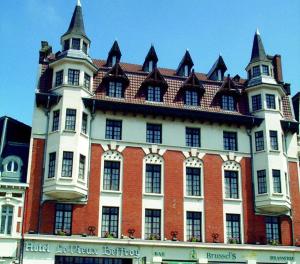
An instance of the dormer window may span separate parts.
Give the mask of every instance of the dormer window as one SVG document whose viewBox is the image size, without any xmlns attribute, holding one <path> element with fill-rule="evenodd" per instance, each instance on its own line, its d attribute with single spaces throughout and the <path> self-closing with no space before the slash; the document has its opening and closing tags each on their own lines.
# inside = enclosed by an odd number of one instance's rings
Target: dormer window
<svg viewBox="0 0 300 264">
<path fill-rule="evenodd" d="M 109 84 L 106 95 L 111 97 L 122 98 L 124 97 L 123 86 L 121 82 L 118 82 L 110 81 Z"/>
<path fill-rule="evenodd" d="M 182 59 L 176 71 L 176 74 L 177 76 L 188 77 L 194 64 L 191 57 L 189 52 L 187 51 L 186 50 L 185 54 Z"/>
<path fill-rule="evenodd" d="M 186 78 L 189 74 L 189 69 L 188 65 L 185 65 L 184 68 L 184 75 Z"/>
<path fill-rule="evenodd" d="M 222 81 L 223 79 L 222 73 L 220 68 L 219 70 L 218 68 L 217 75 L 217 79 L 218 81 Z"/>
<path fill-rule="evenodd" d="M 153 68 L 153 61 L 151 61 L 153 60 L 149 61 L 148 66 L 148 71 L 151 72 L 152 72 Z"/>
<path fill-rule="evenodd" d="M 64 51 L 69 50 L 70 46 L 70 39 L 68 39 L 64 41 Z"/>
<path fill-rule="evenodd" d="M 223 110 L 234 111 L 235 111 L 235 101 L 233 96 L 229 95 L 222 95 L 221 107 Z"/>
<path fill-rule="evenodd" d="M 111 58 L 112 62 L 112 63 L 111 67 L 112 66 L 116 64 L 116 60 L 117 60 L 116 56 L 112 56 L 112 60 Z"/>
<path fill-rule="evenodd" d="M 80 39 L 78 38 L 72 38 L 72 49 L 79 50 L 80 50 Z"/>
<path fill-rule="evenodd" d="M 158 59 L 157 55 L 153 46 L 151 46 L 149 50 L 147 56 L 146 54 L 145 60 L 142 67 L 142 70 L 146 72 L 152 72 L 156 66 Z"/>
<path fill-rule="evenodd" d="M 191 90 L 186 90 L 185 92 L 184 103 L 185 105 L 194 106 L 198 106 L 199 104 L 199 99 L 198 92 Z"/>
<path fill-rule="evenodd" d="M 255 77 L 259 76 L 260 74 L 260 66 L 254 66 L 252 70 L 252 76 Z"/>
<path fill-rule="evenodd" d="M 269 76 L 270 75 L 269 72 L 269 66 L 267 65 L 262 65 L 262 73 L 265 75 Z"/>
<path fill-rule="evenodd" d="M 161 88 L 156 86 L 157 87 L 152 86 L 148 86 L 147 95 L 147 101 L 160 102 L 162 102 Z"/>
</svg>

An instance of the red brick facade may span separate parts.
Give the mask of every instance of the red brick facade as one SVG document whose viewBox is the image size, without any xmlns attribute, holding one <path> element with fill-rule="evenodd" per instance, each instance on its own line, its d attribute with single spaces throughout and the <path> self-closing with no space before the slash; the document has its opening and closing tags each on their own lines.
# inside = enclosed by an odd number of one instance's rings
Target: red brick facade
<svg viewBox="0 0 300 264">
<path fill-rule="evenodd" d="M 122 204 L 120 211 L 121 227 L 120 234 L 128 235 L 128 229 L 135 229 L 135 238 L 141 238 L 142 230 L 143 166 L 143 161 L 145 154 L 142 148 L 126 147 L 122 153 L 123 159 Z M 171 232 L 178 231 L 177 240 L 184 240 L 184 179 L 183 175 L 185 158 L 182 152 L 168 150 L 163 154 L 164 164 L 164 209 L 163 213 L 164 235 L 167 239 L 172 239 Z M 223 160 L 218 154 L 206 154 L 203 158 L 204 210 L 202 217 L 205 228 L 205 242 L 215 242 L 212 234 L 218 234 L 216 242 L 224 242 L 224 225 L 222 173 Z M 31 177 L 26 206 L 24 227 L 25 232 L 31 231 L 38 231 L 38 219 L 40 214 L 40 233 L 52 234 L 54 229 L 55 215 L 55 201 L 46 201 L 40 206 L 38 198 L 41 188 L 41 179 L 43 171 L 43 157 L 39 154 L 44 152 L 44 139 L 34 139 L 32 149 Z M 91 155 L 89 185 L 89 194 L 87 204 L 73 204 L 72 234 L 78 234 L 89 233 L 88 226 L 96 227 L 95 234 L 100 233 L 99 221 L 101 204 L 100 197 L 101 175 L 101 158 L 104 151 L 100 144 L 91 144 Z M 241 185 L 242 189 L 244 242 L 249 244 L 266 243 L 265 231 L 265 216 L 256 215 L 254 209 L 254 200 L 252 180 L 251 163 L 251 158 L 243 158 L 240 163 L 241 169 Z M 291 220 L 288 216 L 280 218 L 281 239 L 283 245 L 292 245 L 296 239 L 300 240 L 300 212 L 299 207 L 300 201 L 297 163 L 290 162 L 289 167 L 291 186 L 291 196 L 293 208 L 293 230 Z"/>
</svg>

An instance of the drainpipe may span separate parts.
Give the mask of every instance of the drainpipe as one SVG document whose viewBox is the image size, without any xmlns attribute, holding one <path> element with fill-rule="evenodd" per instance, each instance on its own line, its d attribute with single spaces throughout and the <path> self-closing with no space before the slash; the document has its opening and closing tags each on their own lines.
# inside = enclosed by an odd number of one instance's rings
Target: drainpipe
<svg viewBox="0 0 300 264">
<path fill-rule="evenodd" d="M 40 205 L 38 211 L 38 228 L 37 232 L 38 234 L 40 233 L 41 221 L 41 208 L 42 204 L 43 188 L 43 184 L 45 176 L 45 168 L 46 156 L 47 146 L 48 136 L 50 117 L 50 96 L 48 96 L 47 101 L 47 105 L 45 110 L 44 108 L 44 112 L 47 118 L 46 127 L 45 140 L 43 156 L 43 163 L 42 172 L 42 176 L 40 180 L 41 191 L 40 192 L 39 199 Z"/>
<path fill-rule="evenodd" d="M 93 104 L 91 114 L 90 124 L 89 129 L 89 142 L 88 159 L 88 167 L 87 184 L 88 190 L 86 199 L 88 202 L 89 192 L 89 183 L 91 162 L 91 147 L 92 141 L 91 143 L 92 129 L 92 123 L 95 117 L 95 100 L 93 100 Z"/>
<path fill-rule="evenodd" d="M 0 158 L 1 160 L 3 150 L 4 148 L 6 138 L 7 130 L 7 123 L 8 119 L 5 115 L 4 119 L 4 123 L 3 126 L 1 139 L 0 146 Z"/>
</svg>

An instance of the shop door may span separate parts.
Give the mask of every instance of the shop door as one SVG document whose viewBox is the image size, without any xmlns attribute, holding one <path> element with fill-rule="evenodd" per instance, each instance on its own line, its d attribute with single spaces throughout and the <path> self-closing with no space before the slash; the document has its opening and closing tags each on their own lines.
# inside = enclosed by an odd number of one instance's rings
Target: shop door
<svg viewBox="0 0 300 264">
<path fill-rule="evenodd" d="M 110 258 L 104 258 L 88 257 L 84 257 L 64 256 L 56 256 L 55 259 L 55 264 L 132 264 L 132 259 Z"/>
</svg>

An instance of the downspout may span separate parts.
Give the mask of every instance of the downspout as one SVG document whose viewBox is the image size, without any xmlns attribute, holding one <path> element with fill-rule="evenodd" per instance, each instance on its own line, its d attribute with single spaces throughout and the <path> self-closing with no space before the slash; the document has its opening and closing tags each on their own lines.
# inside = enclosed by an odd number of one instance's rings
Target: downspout
<svg viewBox="0 0 300 264">
<path fill-rule="evenodd" d="M 290 190 L 290 173 L 288 157 L 287 142 L 287 135 L 288 134 L 284 133 L 284 149 L 286 153 L 287 172 L 287 176 L 288 176 L 286 180 L 288 180 L 288 183 L 286 185 L 289 189 L 289 194 L 290 202 L 292 199 L 292 192 Z M 294 238 L 294 230 L 293 215 L 293 211 L 292 206 L 290 210 L 291 228 L 291 233 L 292 245 L 296 244 L 295 243 Z M 287 190 L 286 191 L 287 193 Z"/>
<path fill-rule="evenodd" d="M 8 118 L 6 117 L 5 116 L 4 121 L 2 132 L 0 147 L 0 159 L 1 161 L 2 154 L 4 147 L 6 138 L 7 130 L 7 124 Z"/>
<path fill-rule="evenodd" d="M 88 202 L 89 190 L 89 180 L 90 176 L 91 160 L 91 147 L 92 141 L 91 143 L 92 129 L 92 123 L 95 117 L 95 100 L 93 100 L 93 105 L 92 107 L 91 116 L 89 128 L 89 142 L 88 159 L 88 167 L 87 184 L 88 190 L 86 199 Z"/>
<path fill-rule="evenodd" d="M 41 208 L 42 204 L 43 188 L 43 184 L 45 176 L 45 168 L 46 156 L 47 146 L 48 136 L 50 117 L 50 97 L 48 94 L 46 110 L 45 108 L 44 111 L 44 112 L 47 117 L 46 129 L 45 140 L 43 156 L 43 160 L 42 175 L 40 182 L 41 189 L 39 197 L 40 205 L 38 211 L 38 228 L 37 232 L 38 234 L 40 233 L 41 221 Z"/>
</svg>

